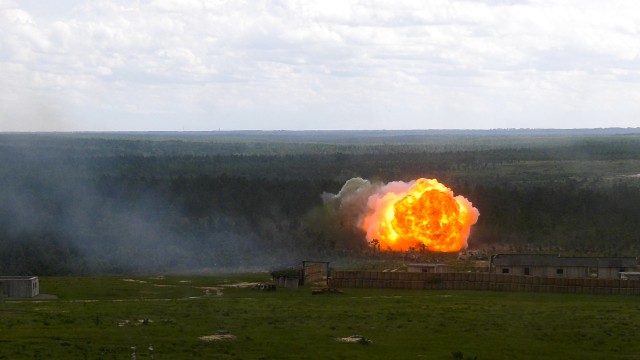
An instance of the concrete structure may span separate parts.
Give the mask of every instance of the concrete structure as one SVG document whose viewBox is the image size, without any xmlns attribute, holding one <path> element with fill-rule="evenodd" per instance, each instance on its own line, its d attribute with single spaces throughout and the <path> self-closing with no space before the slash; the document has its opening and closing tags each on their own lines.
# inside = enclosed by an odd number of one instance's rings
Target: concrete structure
<svg viewBox="0 0 640 360">
<path fill-rule="evenodd" d="M 626 272 L 635 271 L 637 267 L 637 259 L 630 257 L 600 258 L 596 257 L 564 257 L 553 255 L 527 254 L 499 254 L 493 256 L 491 262 L 491 272 L 497 274 L 522 275 L 531 276 L 554 277 L 568 277 L 575 278 L 594 277 L 606 279 L 617 279 L 621 277 L 621 273 Z"/>
<path fill-rule="evenodd" d="M 449 272 L 449 266 L 446 264 L 419 263 L 418 263 L 413 264 L 407 264 L 407 271 L 410 272 L 433 273 L 445 273 Z"/>
<path fill-rule="evenodd" d="M 37 296 L 39 293 L 39 281 L 37 277 L 29 276 L 0 276 L 0 297 L 17 298 L 31 298 Z"/>
<path fill-rule="evenodd" d="M 330 283 L 331 287 L 340 288 L 410 289 L 435 290 L 469 290 L 541 292 L 583 294 L 640 295 L 640 280 L 607 279 L 591 277 L 583 278 L 549 277 L 473 272 L 455 273 L 428 273 L 353 271 L 334 271 Z"/>
<path fill-rule="evenodd" d="M 620 278 L 624 280 L 640 280 L 640 272 L 621 272 L 620 274 Z"/>
</svg>

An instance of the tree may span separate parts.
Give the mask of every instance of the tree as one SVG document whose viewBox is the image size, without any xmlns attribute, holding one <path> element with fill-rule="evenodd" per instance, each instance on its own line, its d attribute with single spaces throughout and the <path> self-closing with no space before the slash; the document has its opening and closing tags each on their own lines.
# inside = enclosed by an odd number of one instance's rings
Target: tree
<svg viewBox="0 0 640 360">
<path fill-rule="evenodd" d="M 378 239 L 372 239 L 374 240 L 370 241 L 370 245 L 372 248 L 374 253 L 380 250 L 380 243 Z"/>
</svg>

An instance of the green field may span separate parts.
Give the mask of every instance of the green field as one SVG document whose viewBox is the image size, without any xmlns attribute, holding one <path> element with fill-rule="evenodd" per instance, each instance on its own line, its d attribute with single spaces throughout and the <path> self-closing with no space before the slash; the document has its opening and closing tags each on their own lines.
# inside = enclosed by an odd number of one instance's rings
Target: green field
<svg viewBox="0 0 640 360">
<path fill-rule="evenodd" d="M 640 344 L 636 339 L 637 326 L 640 319 L 640 304 L 637 297 L 467 291 L 433 291 L 344 289 L 342 294 L 311 295 L 311 288 L 263 292 L 250 288 L 205 289 L 247 281 L 268 281 L 269 274 L 252 274 L 209 277 L 46 277 L 40 279 L 41 292 L 59 295 L 58 300 L 4 300 L 0 305 L 0 359 L 300 359 L 640 359 Z M 202 341 L 200 337 L 217 334 L 221 329 L 236 337 L 232 340 Z M 358 334 L 366 337 L 371 343 L 341 343 L 335 339 Z"/>
</svg>

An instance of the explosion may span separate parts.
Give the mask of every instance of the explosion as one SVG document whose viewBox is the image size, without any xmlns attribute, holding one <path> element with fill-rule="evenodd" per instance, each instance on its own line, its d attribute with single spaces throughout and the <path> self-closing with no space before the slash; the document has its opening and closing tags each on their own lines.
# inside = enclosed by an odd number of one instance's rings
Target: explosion
<svg viewBox="0 0 640 360">
<path fill-rule="evenodd" d="M 466 248 L 471 226 L 477 222 L 479 211 L 463 196 L 454 196 L 452 190 L 434 179 L 419 179 L 409 182 L 392 182 L 385 185 L 373 185 L 365 180 L 357 178 L 347 181 L 340 193 L 332 197 L 347 216 L 356 216 L 355 225 L 366 234 L 366 238 L 370 243 L 376 240 L 381 249 L 406 250 L 412 247 L 441 252 L 454 252 Z M 353 208 L 359 209 L 354 215 Z"/>
</svg>

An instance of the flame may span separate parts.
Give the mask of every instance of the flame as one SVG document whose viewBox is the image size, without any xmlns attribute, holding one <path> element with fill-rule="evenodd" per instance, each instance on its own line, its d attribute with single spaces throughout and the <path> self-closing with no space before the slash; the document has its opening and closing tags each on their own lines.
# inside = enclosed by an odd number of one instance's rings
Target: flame
<svg viewBox="0 0 640 360">
<path fill-rule="evenodd" d="M 422 178 L 409 183 L 399 182 L 393 182 L 386 185 L 368 198 L 367 205 L 371 211 L 365 215 L 361 223 L 361 227 L 366 233 L 367 241 L 378 240 L 381 249 L 407 250 L 411 247 L 424 248 L 431 251 L 446 252 L 454 252 L 466 248 L 471 226 L 477 222 L 479 213 L 472 203 L 462 196 L 455 196 L 451 190 L 434 179 L 426 179 Z"/>
</svg>

